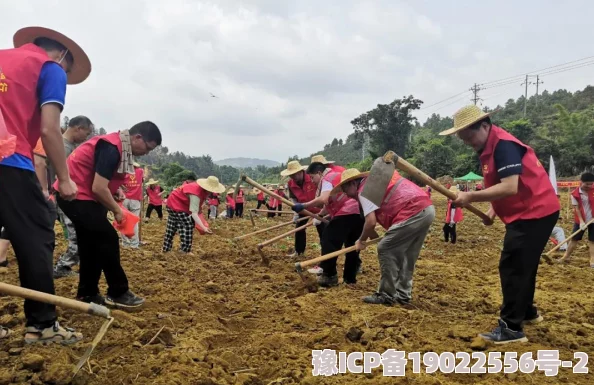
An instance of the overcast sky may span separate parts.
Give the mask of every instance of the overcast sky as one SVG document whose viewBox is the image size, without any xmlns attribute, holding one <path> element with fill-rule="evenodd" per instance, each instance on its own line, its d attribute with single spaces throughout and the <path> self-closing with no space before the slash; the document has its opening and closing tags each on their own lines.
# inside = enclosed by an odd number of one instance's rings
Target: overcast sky
<svg viewBox="0 0 594 385">
<path fill-rule="evenodd" d="M 344 138 L 353 131 L 349 121 L 380 103 L 411 94 L 429 105 L 468 89 L 474 83 L 488 82 L 594 55 L 592 29 L 593 1 L 495 1 L 381 0 L 375 1 L 263 0 L 259 1 L 127 0 L 114 1 L 32 0 L 1 0 L 0 48 L 12 47 L 12 34 L 23 26 L 38 25 L 56 29 L 78 42 L 90 57 L 94 69 L 86 82 L 68 88 L 66 116 L 84 114 L 109 131 L 128 128 L 140 120 L 153 120 L 161 129 L 166 147 L 194 155 L 210 154 L 214 159 L 242 156 L 284 161 L 289 155 L 307 156 L 335 138 Z M 586 87 L 594 73 L 594 65 L 544 77 L 540 90 L 564 88 L 572 91 Z M 524 93 L 520 82 L 480 92 L 490 107 Z M 469 102 L 470 92 L 419 112 L 421 122 L 433 111 L 448 115 Z"/>
</svg>

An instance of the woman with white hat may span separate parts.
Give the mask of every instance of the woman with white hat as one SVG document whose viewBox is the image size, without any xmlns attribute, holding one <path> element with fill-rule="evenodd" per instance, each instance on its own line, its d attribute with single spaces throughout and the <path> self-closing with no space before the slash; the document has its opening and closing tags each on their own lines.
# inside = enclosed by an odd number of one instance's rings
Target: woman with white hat
<svg viewBox="0 0 594 385">
<path fill-rule="evenodd" d="M 149 220 L 153 210 L 157 212 L 159 220 L 162 220 L 163 216 L 162 209 L 163 201 L 163 197 L 164 192 L 159 184 L 159 181 L 152 178 L 147 182 L 146 193 L 148 197 L 148 205 L 147 210 L 145 216 L 145 221 Z"/>
<path fill-rule="evenodd" d="M 167 207 L 168 215 L 166 231 L 164 237 L 163 252 L 167 252 L 172 249 L 174 236 L 179 230 L 181 243 L 180 248 L 182 252 L 191 253 L 192 241 L 194 227 L 197 226 L 206 234 L 212 234 L 212 232 L 208 227 L 208 223 L 204 223 L 201 214 L 202 207 L 206 201 L 210 193 L 221 193 L 225 191 L 225 187 L 220 183 L 217 177 L 213 176 L 206 178 L 199 179 L 195 182 L 185 183 L 181 186 L 175 189 L 169 196 L 167 200 Z"/>
<path fill-rule="evenodd" d="M 2 215 L 0 226 L 5 228 L 16 251 L 22 287 L 51 294 L 55 293 L 52 270 L 55 236 L 47 202 L 40 188 L 35 172 L 33 160 L 33 149 L 40 136 L 47 155 L 60 180 L 57 189 L 64 199 L 72 200 L 76 197 L 77 187 L 69 175 L 60 126 L 60 115 L 64 107 L 67 84 L 77 84 L 86 79 L 91 71 L 90 61 L 80 46 L 61 33 L 43 27 L 29 27 L 18 30 L 13 37 L 14 49 L 0 49 L 0 182 L 0 211 Z M 72 345 L 82 339 L 82 335 L 61 327 L 58 323 L 54 305 L 29 300 L 25 300 L 26 328 L 25 343 L 44 343 L 55 342 Z M 0 339 L 7 337 L 11 331 L 0 326 Z"/>
</svg>

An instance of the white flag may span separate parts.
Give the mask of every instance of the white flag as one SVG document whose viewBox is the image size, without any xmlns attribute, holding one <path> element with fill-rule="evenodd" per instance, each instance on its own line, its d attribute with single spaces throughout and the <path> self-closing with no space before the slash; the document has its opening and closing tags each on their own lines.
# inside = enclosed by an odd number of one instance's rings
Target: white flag
<svg viewBox="0 0 594 385">
<path fill-rule="evenodd" d="M 553 158 L 551 154 L 550 158 L 549 175 L 549 177 L 550 181 L 554 189 L 556 194 L 558 195 L 558 189 L 557 184 L 556 171 Z"/>
</svg>

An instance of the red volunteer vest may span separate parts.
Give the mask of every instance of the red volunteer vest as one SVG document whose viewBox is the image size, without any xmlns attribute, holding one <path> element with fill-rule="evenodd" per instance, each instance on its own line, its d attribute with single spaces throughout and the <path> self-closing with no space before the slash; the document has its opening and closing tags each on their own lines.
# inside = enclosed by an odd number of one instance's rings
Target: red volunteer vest
<svg viewBox="0 0 594 385">
<path fill-rule="evenodd" d="M 268 205 L 271 209 L 275 209 L 278 207 L 279 201 L 279 200 L 271 196 L 269 200 Z M 274 190 L 273 192 L 278 195 L 278 190 Z"/>
<path fill-rule="evenodd" d="M 131 200 L 135 200 L 139 201 L 142 200 L 142 188 L 144 173 L 142 168 L 135 168 L 135 174 L 126 174 L 125 179 L 124 186 L 126 189 L 126 198 Z"/>
<path fill-rule="evenodd" d="M 231 209 L 235 209 L 236 205 L 236 203 L 231 194 L 230 194 L 226 196 L 226 202 L 227 206 L 233 208 Z"/>
<path fill-rule="evenodd" d="M 105 141 L 116 146 L 121 157 L 122 149 L 122 145 L 119 132 L 112 133 L 93 137 L 76 148 L 67 159 L 67 163 L 71 179 L 75 182 L 78 188 L 77 200 L 96 200 L 92 191 L 92 187 L 95 176 L 95 151 L 97 143 L 101 140 Z M 125 180 L 126 174 L 119 174 L 115 171 L 109 183 L 108 187 L 111 193 L 115 194 L 120 186 L 124 184 Z M 58 191 L 58 179 L 53 186 L 56 191 Z"/>
<path fill-rule="evenodd" d="M 522 160 L 522 173 L 519 177 L 518 192 L 512 196 L 491 202 L 493 208 L 495 212 L 506 225 L 518 220 L 540 219 L 560 210 L 560 203 L 545 171 L 532 148 L 526 145 L 500 127 L 492 125 L 485 148 L 480 155 L 480 161 L 482 166 L 485 188 L 488 188 L 501 182 L 498 176 L 493 155 L 494 150 L 499 140 L 507 140 L 518 144 L 525 148 L 526 152 Z"/>
<path fill-rule="evenodd" d="M 317 186 L 312 180 L 310 176 L 304 172 L 304 177 L 302 186 L 299 186 L 296 182 L 291 179 L 288 182 L 288 187 L 290 191 L 292 196 L 300 203 L 305 203 L 315 199 L 316 196 Z M 312 208 L 307 210 L 314 213 L 318 213 L 322 210 L 319 208 Z"/>
<path fill-rule="evenodd" d="M 236 199 L 236 203 L 244 203 L 244 194 L 243 190 L 240 190 L 237 194 Z"/>
<path fill-rule="evenodd" d="M 40 137 L 41 114 L 37 94 L 37 84 L 42 67 L 47 62 L 52 61 L 44 50 L 32 44 L 26 44 L 19 48 L 0 50 L 0 109 L 5 122 L 8 133 L 16 136 L 16 147 L 13 152 L 33 159 L 32 151 Z M 8 156 L 13 154 L 4 154 Z"/>
<path fill-rule="evenodd" d="M 453 218 L 454 223 L 458 223 L 462 221 L 463 219 L 463 213 L 462 208 L 456 206 L 454 216 L 454 220 Z M 452 220 L 451 219 L 452 201 L 448 200 L 446 217 L 445 222 L 449 224 Z"/>
<path fill-rule="evenodd" d="M 208 202 L 209 205 L 213 206 L 217 206 L 219 205 L 218 194 L 214 193 L 210 195 Z"/>
<path fill-rule="evenodd" d="M 420 212 L 424 209 L 432 205 L 432 201 L 425 191 L 412 182 L 400 176 L 398 172 L 394 170 L 394 174 L 386 190 L 382 204 L 379 209 L 375 211 L 377 222 L 387 230 L 393 225 L 404 221 L 412 217 Z M 358 192 L 360 195 L 368 178 L 365 178 L 361 183 Z"/>
<path fill-rule="evenodd" d="M 337 216 L 360 214 L 359 203 L 354 199 L 341 192 L 333 196 L 330 196 L 328 202 L 325 207 L 327 212 L 333 218 Z M 331 183 L 334 188 L 339 184 L 341 179 L 341 173 L 331 171 L 324 176 L 321 180 Z"/>
<path fill-rule="evenodd" d="M 261 192 L 257 194 L 257 200 L 260 201 L 264 201 L 264 194 L 265 193 Z"/>
<path fill-rule="evenodd" d="M 331 172 L 336 172 L 340 174 L 344 171 L 347 170 L 343 167 L 338 165 L 332 164 L 328 164 L 325 166 L 333 171 Z"/>
<path fill-rule="evenodd" d="M 583 204 L 579 190 L 579 188 L 578 188 L 573 191 L 572 191 L 571 195 L 576 199 L 578 203 L 578 207 L 584 220 L 586 220 L 586 215 L 585 213 Z M 588 193 L 588 198 L 590 205 L 591 213 L 594 218 L 594 189 L 591 189 Z M 579 218 L 577 214 L 578 213 L 574 213 L 574 223 L 579 224 Z"/>
<path fill-rule="evenodd" d="M 163 204 L 163 200 L 161 196 L 158 195 L 162 190 L 160 186 L 158 185 L 154 185 L 147 188 L 147 194 L 149 198 L 149 204 L 156 206 L 160 206 Z"/>
<path fill-rule="evenodd" d="M 191 214 L 190 207 L 190 199 L 188 195 L 194 195 L 198 196 L 200 201 L 199 206 L 199 214 L 202 210 L 202 205 L 205 201 L 209 193 L 208 191 L 201 188 L 196 181 L 189 183 L 185 183 L 181 186 L 175 189 L 169 196 L 167 200 L 167 207 L 174 211 L 183 212 L 187 214 Z"/>
</svg>

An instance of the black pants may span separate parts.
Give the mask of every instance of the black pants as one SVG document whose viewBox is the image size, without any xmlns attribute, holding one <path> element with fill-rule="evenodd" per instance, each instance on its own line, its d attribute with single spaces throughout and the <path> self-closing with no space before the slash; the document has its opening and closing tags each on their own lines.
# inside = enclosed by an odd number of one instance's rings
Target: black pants
<svg viewBox="0 0 594 385">
<path fill-rule="evenodd" d="M 265 205 L 265 202 L 262 200 L 258 200 L 257 207 L 256 209 L 258 210 L 259 209 L 264 205 Z"/>
<path fill-rule="evenodd" d="M 242 218 L 243 214 L 244 203 L 236 203 L 235 214 L 236 217 L 238 217 Z"/>
<path fill-rule="evenodd" d="M 451 228 L 448 222 L 443 227 L 445 242 L 448 242 L 451 237 L 451 243 L 454 244 L 456 243 L 456 224 L 454 224 Z"/>
<path fill-rule="evenodd" d="M 114 228 L 107 218 L 107 209 L 97 202 L 80 200 L 66 201 L 58 199 L 59 206 L 74 225 L 78 240 L 78 249 L 80 258 L 79 283 L 77 297 L 95 296 L 99 294 L 99 280 L 103 271 L 108 285 L 107 295 L 111 297 L 119 297 L 128 290 L 128 280 L 120 262 L 119 236 Z"/>
<path fill-rule="evenodd" d="M 157 213 L 159 219 L 162 219 L 163 217 L 162 205 L 155 205 L 149 204 L 147 208 L 146 214 L 146 218 L 150 218 L 152 212 L 154 209 Z"/>
<path fill-rule="evenodd" d="M 503 303 L 500 314 L 501 319 L 506 322 L 510 329 L 518 331 L 522 330 L 522 321 L 536 317 L 537 309 L 533 304 L 537 272 L 541 255 L 549 239 L 551 233 L 559 217 L 559 213 L 557 212 L 546 217 L 533 220 L 519 220 L 506 225 L 503 248 L 499 265 L 499 270 L 503 296 Z"/>
<path fill-rule="evenodd" d="M 282 204 L 279 204 L 277 208 L 277 212 L 278 211 L 280 212 L 277 214 L 280 218 L 281 214 L 280 211 L 284 210 L 283 209 L 283 208 Z"/>
<path fill-rule="evenodd" d="M 364 219 L 358 214 L 353 215 L 339 216 L 333 218 L 324 230 L 321 244 L 322 248 L 322 255 L 334 252 L 340 250 L 343 246 L 348 247 L 353 246 L 363 231 Z M 344 267 L 343 278 L 346 283 L 356 283 L 356 274 L 361 262 L 359 258 L 359 252 L 354 251 L 346 254 Z M 323 275 L 332 276 L 337 274 L 336 266 L 338 257 L 321 262 L 320 266 L 323 270 Z"/>
<path fill-rule="evenodd" d="M 299 254 L 303 254 L 305 252 L 307 239 L 306 238 L 306 228 L 294 234 L 295 236 L 295 252 Z M 316 226 L 316 229 L 318 233 L 319 237 L 320 244 L 321 244 L 323 232 L 326 224 L 322 222 L 321 224 Z M 296 228 L 304 225 L 306 222 L 302 221 L 295 224 Z M 302 217 L 304 216 L 300 216 L 300 218 Z"/>
<path fill-rule="evenodd" d="M 272 218 L 276 216 L 276 213 L 269 213 L 271 212 L 267 213 L 267 217 L 269 218 Z M 272 208 L 268 205 L 266 206 L 268 210 L 274 211 L 278 210 L 276 208 Z"/>
<path fill-rule="evenodd" d="M 5 227 L 5 236 L 12 244 L 18 264 L 20 283 L 22 287 L 55 295 L 53 276 L 53 254 L 55 243 L 55 236 L 53 228 L 54 220 L 50 213 L 49 202 L 44 198 L 36 174 L 32 171 L 12 167 L 0 166 L 0 228 Z M 56 319 L 55 306 L 25 299 L 24 308 L 27 326 L 35 326 L 39 328 L 45 328 L 51 326 Z"/>
</svg>

